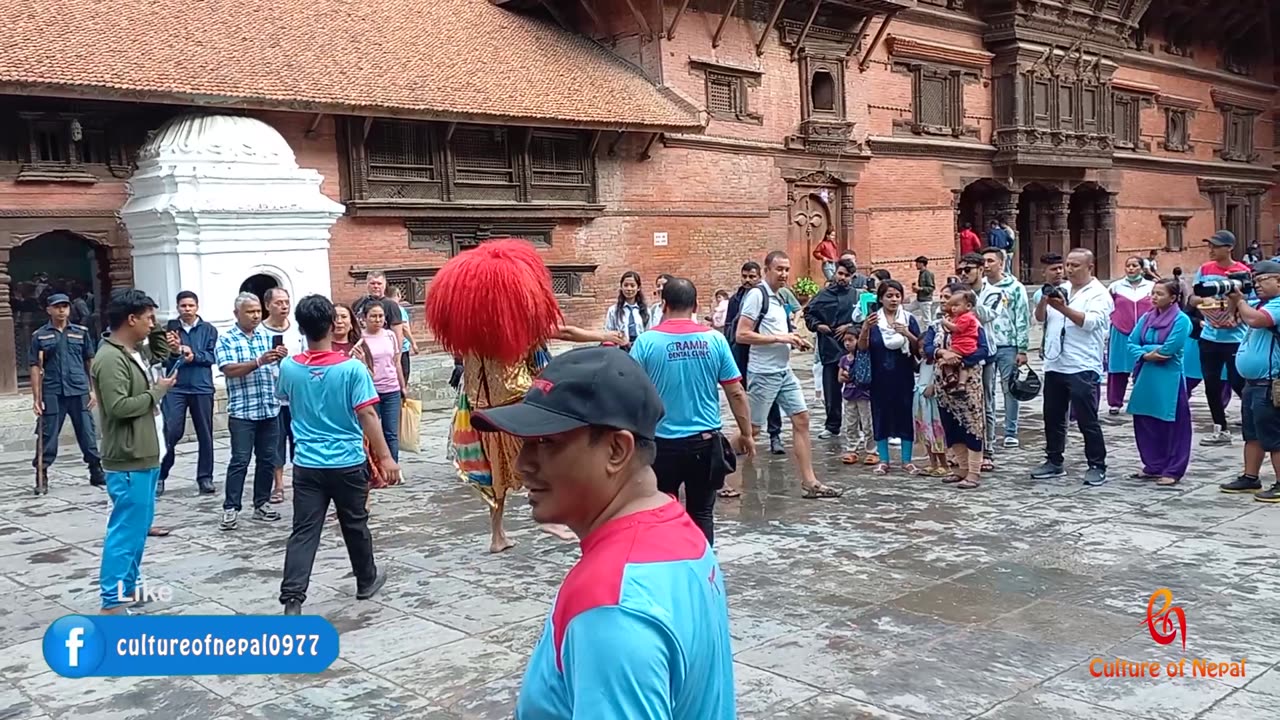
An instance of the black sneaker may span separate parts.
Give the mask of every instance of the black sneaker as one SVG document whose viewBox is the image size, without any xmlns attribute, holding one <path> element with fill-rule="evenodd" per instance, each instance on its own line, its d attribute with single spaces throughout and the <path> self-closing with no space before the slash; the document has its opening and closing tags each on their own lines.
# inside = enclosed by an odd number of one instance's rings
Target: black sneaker
<svg viewBox="0 0 1280 720">
<path fill-rule="evenodd" d="M 252 519 L 256 521 L 269 522 L 279 521 L 282 516 L 276 511 L 264 505 L 254 509 Z"/>
<path fill-rule="evenodd" d="M 1262 485 L 1259 478 L 1245 475 L 1241 475 L 1234 480 L 1219 485 L 1221 492 L 1234 494 L 1255 493 L 1262 489 Z"/>
<path fill-rule="evenodd" d="M 284 615 L 301 615 L 302 602 L 296 600 L 292 600 L 284 603 Z"/>
<path fill-rule="evenodd" d="M 99 487 L 105 487 L 106 483 L 105 477 L 105 473 L 101 465 L 94 465 L 89 468 L 90 472 L 89 477 L 90 486 Z"/>
<path fill-rule="evenodd" d="M 1106 483 L 1107 478 L 1105 469 L 1092 467 L 1087 469 L 1083 481 L 1086 486 L 1099 486 Z"/>
<path fill-rule="evenodd" d="M 1280 503 L 1280 482 L 1276 482 L 1269 489 L 1253 494 L 1256 501 L 1268 503 Z"/>
<path fill-rule="evenodd" d="M 1030 477 L 1037 480 L 1061 477 L 1066 474 L 1063 465 L 1046 462 L 1031 471 Z"/>
<path fill-rule="evenodd" d="M 376 574 L 375 578 L 368 588 L 362 589 L 357 588 L 356 598 L 359 600 L 367 600 L 371 598 L 385 585 L 386 579 L 385 571 L 379 569 Z"/>
<path fill-rule="evenodd" d="M 215 488 L 212 481 L 206 480 L 204 481 L 198 481 L 198 491 L 200 495 L 214 494 Z"/>
</svg>

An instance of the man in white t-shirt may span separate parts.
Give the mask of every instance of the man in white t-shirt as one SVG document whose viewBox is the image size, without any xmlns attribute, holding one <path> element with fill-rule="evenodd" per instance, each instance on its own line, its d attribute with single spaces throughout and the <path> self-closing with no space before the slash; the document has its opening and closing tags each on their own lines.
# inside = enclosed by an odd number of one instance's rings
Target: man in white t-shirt
<svg viewBox="0 0 1280 720">
<path fill-rule="evenodd" d="M 842 492 L 818 481 L 813 468 L 809 416 L 801 384 L 790 367 L 790 356 L 793 349 L 810 350 L 809 343 L 793 332 L 785 305 L 778 293 L 786 284 L 790 270 L 789 258 L 783 251 L 772 251 L 766 256 L 761 284 L 743 295 L 734 342 L 750 346 L 748 365 L 748 397 L 754 438 L 765 423 L 770 408 L 776 401 L 782 413 L 792 418 L 794 456 L 801 475 L 802 490 L 806 498 L 838 498 Z"/>
<path fill-rule="evenodd" d="M 1098 402 L 1095 389 L 1104 372 L 1104 355 L 1113 303 L 1107 288 L 1093 276 L 1095 258 L 1090 250 L 1075 248 L 1065 258 L 1066 281 L 1057 287 L 1058 292 L 1040 296 L 1035 316 L 1046 318 L 1043 345 L 1044 368 L 1043 389 L 1046 442 L 1046 462 L 1031 472 L 1032 479 L 1048 479 L 1065 475 L 1063 452 L 1065 448 L 1069 408 L 1075 412 L 1078 426 L 1083 436 L 1088 467 L 1083 482 L 1092 487 L 1106 482 L 1106 449 L 1104 436 L 1098 418 Z"/>
</svg>

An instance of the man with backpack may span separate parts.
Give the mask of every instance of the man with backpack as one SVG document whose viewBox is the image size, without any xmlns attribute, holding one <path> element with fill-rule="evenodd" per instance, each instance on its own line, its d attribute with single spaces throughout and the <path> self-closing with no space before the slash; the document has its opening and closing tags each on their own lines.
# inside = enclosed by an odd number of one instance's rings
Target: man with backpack
<svg viewBox="0 0 1280 720">
<path fill-rule="evenodd" d="M 740 373 L 743 378 L 747 377 L 750 349 L 749 345 L 736 342 L 736 334 L 743 298 L 750 290 L 759 286 L 761 273 L 760 265 L 753 261 L 747 261 L 741 268 L 742 283 L 737 291 L 730 299 L 726 310 L 724 331 Z M 780 409 L 775 401 L 769 411 L 767 419 L 767 430 L 770 440 L 770 453 L 781 456 L 786 452 L 781 437 L 782 422 Z"/>
<path fill-rule="evenodd" d="M 1013 263 L 1014 247 L 1016 243 L 1016 233 L 1009 225 L 1006 217 L 1002 216 L 997 220 L 992 220 L 990 229 L 988 233 L 988 246 L 1005 251 L 1005 274 L 1013 274 Z"/>
<path fill-rule="evenodd" d="M 748 396 L 751 413 L 753 436 L 758 433 L 770 409 L 776 403 L 792 420 L 794 457 L 800 473 L 803 496 L 807 499 L 840 497 L 841 492 L 817 480 L 813 467 L 809 414 L 801 385 L 790 366 L 790 356 L 793 349 L 810 350 L 810 344 L 795 333 L 778 291 L 785 286 L 790 270 L 789 258 L 783 251 L 772 251 L 766 257 L 763 282 L 746 293 L 741 302 L 740 313 L 736 323 L 736 339 L 738 343 L 752 346 L 748 364 Z"/>
</svg>

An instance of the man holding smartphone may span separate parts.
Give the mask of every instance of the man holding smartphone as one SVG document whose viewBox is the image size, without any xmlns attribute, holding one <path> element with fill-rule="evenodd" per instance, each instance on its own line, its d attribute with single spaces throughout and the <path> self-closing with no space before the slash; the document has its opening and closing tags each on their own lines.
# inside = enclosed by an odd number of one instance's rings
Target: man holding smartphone
<svg viewBox="0 0 1280 720">
<path fill-rule="evenodd" d="M 812 465 L 812 444 L 809 425 L 809 415 L 801 384 L 790 367 L 790 356 L 793 349 L 804 350 L 812 349 L 808 342 L 794 333 L 786 308 L 778 292 L 785 286 L 790 273 L 790 263 L 786 252 L 774 250 L 765 257 L 763 282 L 755 288 L 747 292 L 742 301 L 735 337 L 736 342 L 752 346 L 748 363 L 748 396 L 751 413 L 753 438 L 758 435 L 767 418 L 770 408 L 776 400 L 782 413 L 790 417 L 793 430 L 793 449 L 797 465 L 800 471 L 802 490 L 806 498 L 823 498 L 838 497 L 841 492 L 818 481 Z"/>
</svg>

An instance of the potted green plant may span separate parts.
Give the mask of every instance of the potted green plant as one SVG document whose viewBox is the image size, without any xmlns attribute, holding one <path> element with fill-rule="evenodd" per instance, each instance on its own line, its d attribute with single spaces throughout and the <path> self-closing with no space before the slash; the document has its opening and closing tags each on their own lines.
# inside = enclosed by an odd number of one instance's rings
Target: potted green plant
<svg viewBox="0 0 1280 720">
<path fill-rule="evenodd" d="M 806 277 L 801 277 L 793 284 L 793 291 L 801 303 L 805 304 L 821 290 L 820 286 L 812 278 Z"/>
</svg>

